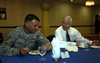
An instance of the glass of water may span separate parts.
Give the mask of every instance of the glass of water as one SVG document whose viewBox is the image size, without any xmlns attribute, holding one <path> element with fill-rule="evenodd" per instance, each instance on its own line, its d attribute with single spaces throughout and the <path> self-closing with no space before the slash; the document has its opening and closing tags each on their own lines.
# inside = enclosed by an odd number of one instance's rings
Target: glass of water
<svg viewBox="0 0 100 63">
<path fill-rule="evenodd" d="M 39 54 L 42 56 L 39 60 L 41 61 L 45 61 L 47 59 L 43 57 L 46 53 L 46 47 L 44 46 L 40 46 L 42 47 L 38 47 Z"/>
<path fill-rule="evenodd" d="M 58 62 L 60 58 L 61 57 L 55 58 L 54 58 L 52 54 L 51 56 L 54 62 Z"/>
<path fill-rule="evenodd" d="M 89 44 L 84 44 L 85 46 L 85 51 L 89 51 Z"/>
</svg>

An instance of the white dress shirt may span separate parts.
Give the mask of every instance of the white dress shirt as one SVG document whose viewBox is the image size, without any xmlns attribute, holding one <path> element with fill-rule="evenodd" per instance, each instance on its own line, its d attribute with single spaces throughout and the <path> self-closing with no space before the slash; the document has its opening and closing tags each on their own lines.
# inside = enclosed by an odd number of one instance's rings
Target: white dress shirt
<svg viewBox="0 0 100 63">
<path fill-rule="evenodd" d="M 91 44 L 93 42 L 83 37 L 80 32 L 76 29 L 72 27 L 70 27 L 69 30 L 67 30 L 70 37 L 71 42 L 81 42 L 90 43 Z M 63 30 L 62 26 L 61 26 L 57 28 L 55 32 L 55 37 L 59 38 L 60 41 L 67 41 L 66 35 L 66 31 L 64 30 Z"/>
</svg>

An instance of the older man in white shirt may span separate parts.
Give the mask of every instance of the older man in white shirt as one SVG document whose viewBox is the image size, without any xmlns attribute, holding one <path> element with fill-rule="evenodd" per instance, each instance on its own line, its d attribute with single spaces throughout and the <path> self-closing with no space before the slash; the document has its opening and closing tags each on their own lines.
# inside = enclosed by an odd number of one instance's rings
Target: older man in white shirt
<svg viewBox="0 0 100 63">
<path fill-rule="evenodd" d="M 96 44 L 100 41 L 96 40 L 92 41 L 85 38 L 84 38 L 78 30 L 70 26 L 72 26 L 72 18 L 69 16 L 67 16 L 63 18 L 62 22 L 62 26 L 58 27 L 55 32 L 55 37 L 59 38 L 60 41 L 65 41 L 69 42 L 70 41 L 71 42 L 76 42 L 76 45 L 79 46 L 81 42 L 84 42 L 90 44 Z M 66 39 L 66 34 L 69 34 L 70 40 L 67 38 Z M 68 33 L 66 33 L 67 30 Z M 68 41 L 68 40 L 69 40 L 69 41 Z"/>
</svg>

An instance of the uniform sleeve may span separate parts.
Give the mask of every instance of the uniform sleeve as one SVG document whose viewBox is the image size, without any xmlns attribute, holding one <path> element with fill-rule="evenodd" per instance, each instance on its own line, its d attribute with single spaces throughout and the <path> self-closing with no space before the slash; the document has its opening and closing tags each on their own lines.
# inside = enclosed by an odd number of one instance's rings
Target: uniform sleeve
<svg viewBox="0 0 100 63">
<path fill-rule="evenodd" d="M 13 47 L 15 41 L 16 41 L 15 37 L 16 39 L 16 34 L 18 33 L 12 32 L 11 32 L 3 42 L 4 43 L 0 44 L 0 55 L 9 56 L 19 55 L 20 53 L 19 54 L 20 49 L 16 48 Z"/>
<path fill-rule="evenodd" d="M 39 46 L 41 46 L 45 44 L 48 44 L 51 48 L 52 46 L 49 40 L 45 37 L 44 36 L 40 31 L 38 31 L 36 39 L 37 37 L 37 40 L 36 40 L 39 44 Z"/>
</svg>

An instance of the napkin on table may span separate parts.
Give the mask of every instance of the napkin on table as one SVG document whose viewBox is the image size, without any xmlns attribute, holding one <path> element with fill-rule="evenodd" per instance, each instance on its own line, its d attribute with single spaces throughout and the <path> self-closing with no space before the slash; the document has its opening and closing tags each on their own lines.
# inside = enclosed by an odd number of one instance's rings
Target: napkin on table
<svg viewBox="0 0 100 63">
<path fill-rule="evenodd" d="M 65 48 L 69 51 L 77 52 L 78 51 L 78 47 L 77 47 L 75 42 L 72 42 L 60 41 L 60 48 Z"/>
<path fill-rule="evenodd" d="M 52 54 L 53 58 L 59 58 L 60 56 L 60 51 L 61 53 L 60 49 L 59 44 L 60 46 L 59 42 L 60 44 L 60 40 L 59 39 L 54 37 L 52 41 L 51 42 L 53 48 L 52 51 L 53 56 Z"/>
</svg>

